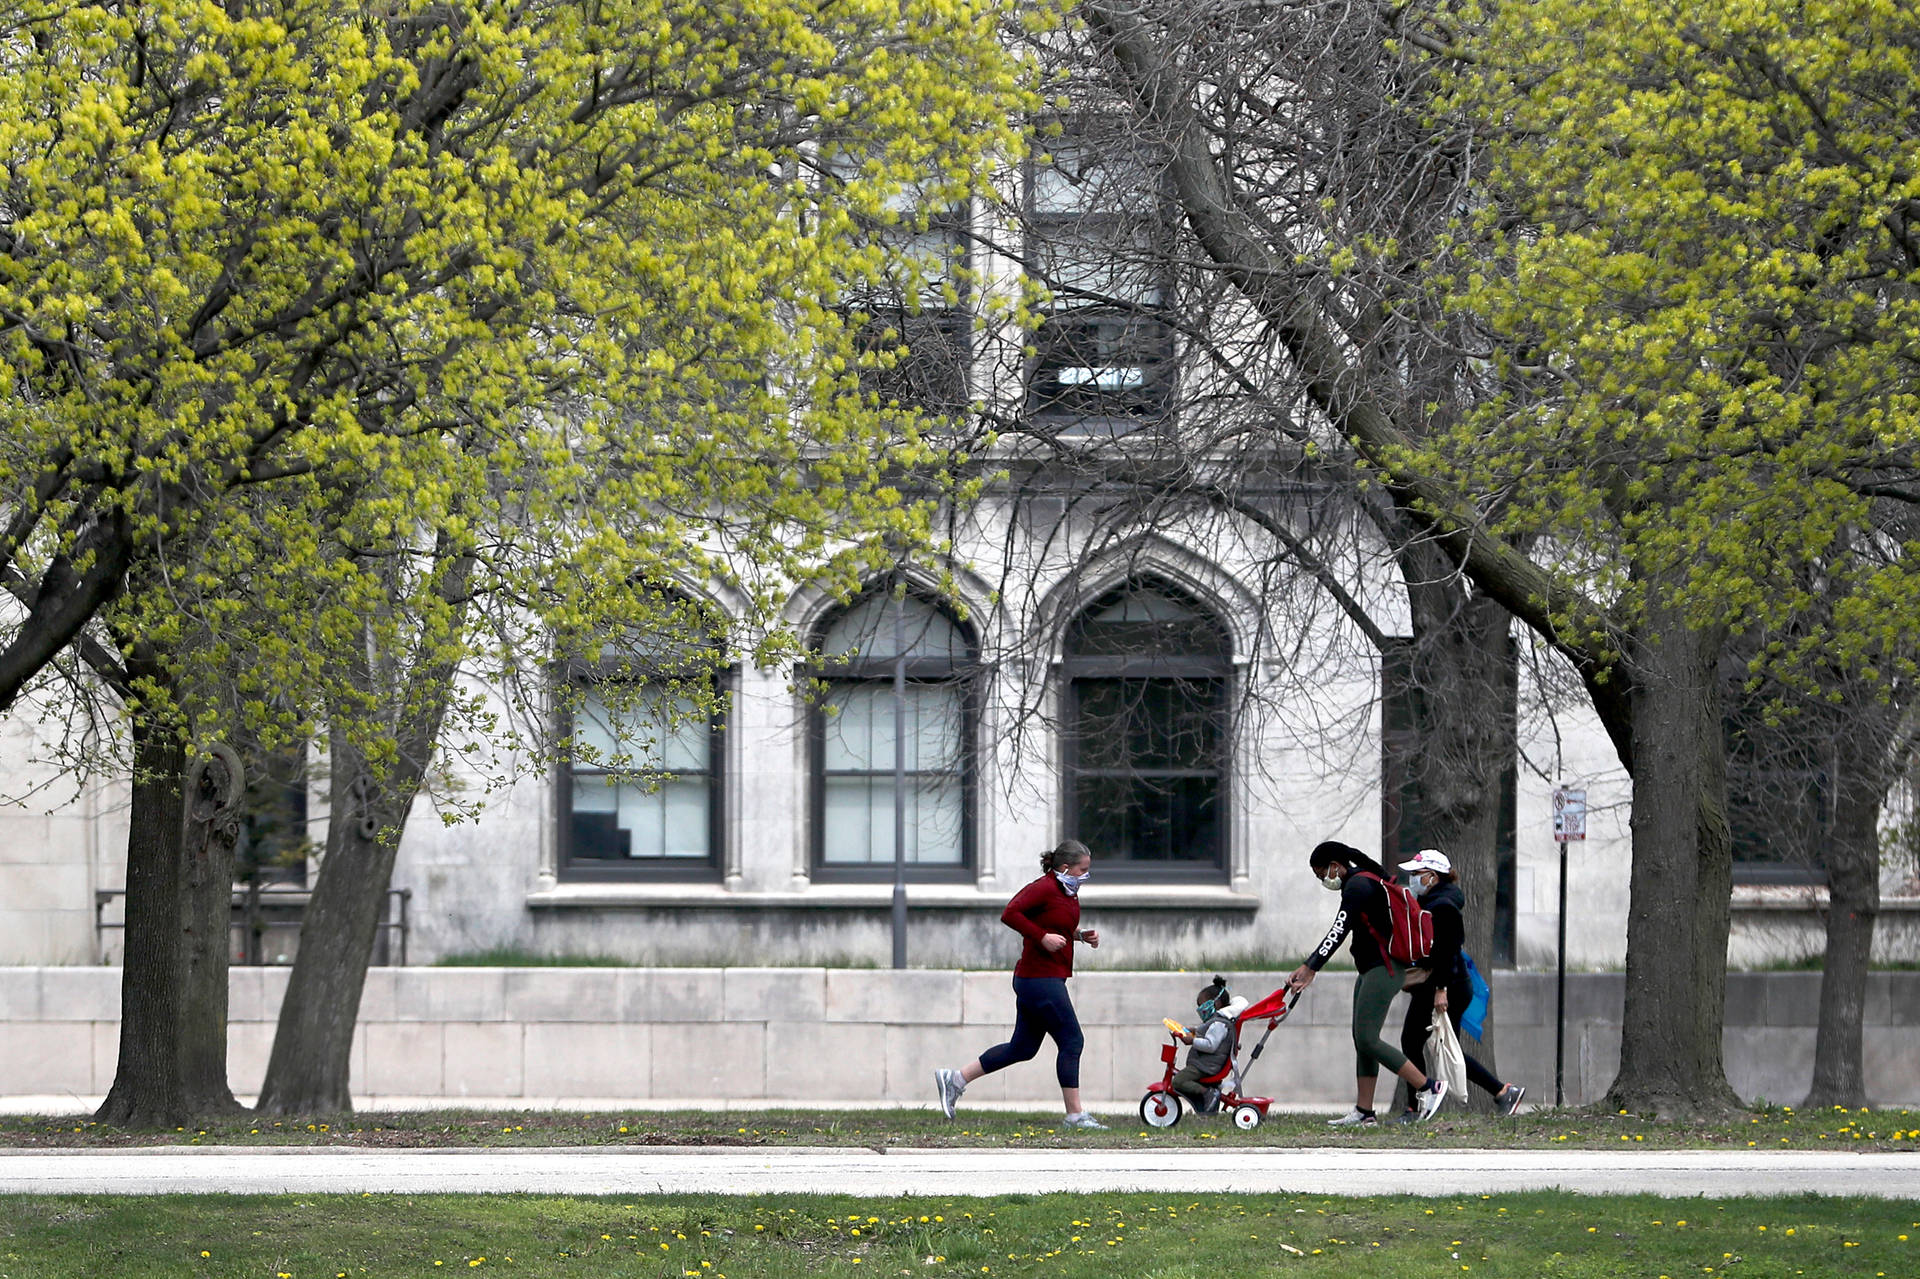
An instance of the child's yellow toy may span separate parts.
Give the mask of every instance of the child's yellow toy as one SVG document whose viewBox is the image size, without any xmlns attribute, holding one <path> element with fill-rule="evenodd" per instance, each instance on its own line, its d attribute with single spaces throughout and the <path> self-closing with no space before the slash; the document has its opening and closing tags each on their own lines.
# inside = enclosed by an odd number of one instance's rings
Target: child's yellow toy
<svg viewBox="0 0 1920 1279">
<path fill-rule="evenodd" d="M 1173 1035 L 1184 1036 L 1189 1033 L 1183 1025 L 1170 1018 L 1163 1018 L 1163 1024 Z"/>
</svg>

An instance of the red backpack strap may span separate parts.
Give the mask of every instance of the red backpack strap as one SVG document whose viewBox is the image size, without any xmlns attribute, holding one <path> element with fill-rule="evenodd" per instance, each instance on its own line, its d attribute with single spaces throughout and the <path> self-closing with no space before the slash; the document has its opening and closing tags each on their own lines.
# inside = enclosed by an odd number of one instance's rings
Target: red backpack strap
<svg viewBox="0 0 1920 1279">
<path fill-rule="evenodd" d="M 1380 935 L 1379 931 L 1370 918 L 1362 911 L 1361 918 L 1377 945 L 1383 962 L 1391 974 L 1397 974 L 1388 941 Z M 1373 880 L 1381 886 L 1382 893 L 1387 895 L 1389 911 L 1389 924 L 1391 928 L 1392 902 L 1387 883 L 1380 875 L 1364 870 L 1354 870 L 1352 874 Z"/>
</svg>

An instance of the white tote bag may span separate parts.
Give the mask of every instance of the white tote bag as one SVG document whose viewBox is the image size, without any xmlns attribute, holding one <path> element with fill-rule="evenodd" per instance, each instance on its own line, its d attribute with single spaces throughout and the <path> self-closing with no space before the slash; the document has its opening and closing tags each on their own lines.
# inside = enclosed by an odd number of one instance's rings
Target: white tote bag
<svg viewBox="0 0 1920 1279">
<path fill-rule="evenodd" d="M 1436 1010 L 1431 1023 L 1425 1051 L 1428 1073 L 1445 1081 L 1448 1087 L 1447 1102 L 1466 1106 L 1468 1085 L 1464 1051 L 1446 1013 Z"/>
</svg>

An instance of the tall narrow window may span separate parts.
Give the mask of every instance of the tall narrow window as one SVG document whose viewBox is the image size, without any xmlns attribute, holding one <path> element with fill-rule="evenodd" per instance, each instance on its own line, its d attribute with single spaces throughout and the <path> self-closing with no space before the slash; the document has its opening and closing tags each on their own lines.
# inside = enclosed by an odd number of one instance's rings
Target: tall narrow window
<svg viewBox="0 0 1920 1279">
<path fill-rule="evenodd" d="M 844 308 L 855 325 L 861 388 L 881 401 L 940 415 L 960 414 L 968 407 L 971 324 L 967 301 L 967 209 L 930 196 L 926 184 L 910 184 L 887 199 L 880 216 L 862 222 L 855 232 L 885 254 L 881 270 L 849 291 Z M 864 156 L 844 153 L 823 157 L 826 181 L 859 180 Z"/>
<path fill-rule="evenodd" d="M 934 603 L 911 594 L 899 599 L 885 588 L 873 590 L 828 619 L 819 639 L 824 693 L 812 710 L 814 863 L 825 879 L 890 878 L 895 858 L 895 796 L 905 808 L 904 858 L 914 878 L 962 878 L 972 862 L 973 642 L 962 625 Z M 896 711 L 895 667 L 904 662 L 905 686 Z M 896 741 L 905 745 L 904 774 L 896 787 Z M 904 723 L 904 735 L 896 735 L 896 713 Z"/>
<path fill-rule="evenodd" d="M 1838 730 L 1833 716 L 1819 707 L 1781 719 L 1768 699 L 1776 695 L 1770 690 L 1748 688 L 1745 663 L 1729 662 L 1722 680 L 1723 736 L 1726 746 L 1727 811 L 1735 884 L 1818 884 L 1826 882 L 1825 851 L 1833 837 L 1833 808 L 1837 800 L 1835 744 Z"/>
<path fill-rule="evenodd" d="M 596 668 L 571 670 L 563 700 L 571 729 L 560 783 L 561 831 L 559 869 L 565 878 L 713 878 L 719 874 L 722 831 L 720 803 L 724 736 L 722 686 L 709 658 L 711 628 L 625 647 Z M 672 624 L 698 625 L 712 621 L 689 604 L 671 612 Z"/>
<path fill-rule="evenodd" d="M 1163 313 L 1168 300 L 1168 224 L 1159 162 L 1128 130 L 1085 120 L 1059 138 L 1038 140 L 1028 184 L 1028 270 L 1053 293 L 1046 317 L 1033 341 L 1037 352 L 1030 371 L 1029 411 L 1059 429 L 1092 434 L 1126 432 L 1167 410 L 1173 381 L 1172 338 Z"/>
<path fill-rule="evenodd" d="M 1064 652 L 1066 833 L 1089 844 L 1100 861 L 1103 877 L 1219 879 L 1227 869 L 1228 731 L 1232 668 L 1230 639 L 1214 617 L 1179 590 L 1159 583 L 1135 582 L 1108 594 L 1082 613 L 1068 629 Z"/>
</svg>

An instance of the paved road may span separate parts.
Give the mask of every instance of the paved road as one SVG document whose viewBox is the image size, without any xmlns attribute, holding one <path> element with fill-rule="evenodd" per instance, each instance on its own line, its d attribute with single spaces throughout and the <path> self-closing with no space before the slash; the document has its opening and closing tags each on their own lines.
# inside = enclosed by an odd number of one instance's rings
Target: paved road
<svg viewBox="0 0 1920 1279">
<path fill-rule="evenodd" d="M 661 1148 L 390 1151 L 340 1148 L 148 1148 L 107 1151 L 0 1151 L 0 1193 L 343 1193 L 740 1194 L 817 1192 L 870 1196 L 1112 1191 L 1187 1193 L 1427 1193 L 1478 1194 L 1556 1188 L 1579 1192 L 1721 1197 L 1807 1193 L 1920 1199 L 1920 1154 L 1839 1152 L 1367 1150 L 1246 1148 L 1217 1150 L 956 1150 L 836 1148 L 725 1149 Z"/>
</svg>

